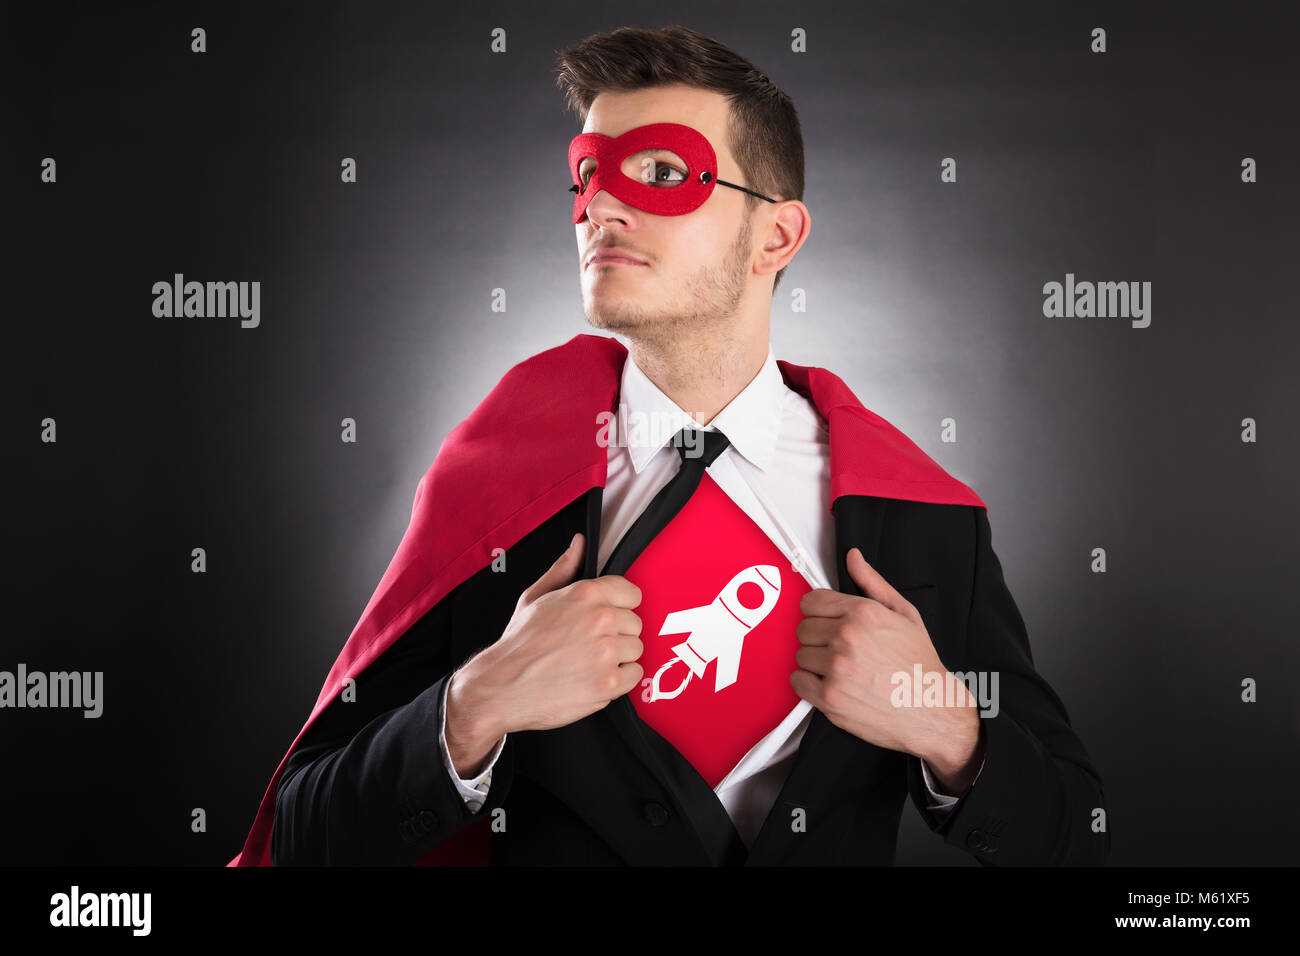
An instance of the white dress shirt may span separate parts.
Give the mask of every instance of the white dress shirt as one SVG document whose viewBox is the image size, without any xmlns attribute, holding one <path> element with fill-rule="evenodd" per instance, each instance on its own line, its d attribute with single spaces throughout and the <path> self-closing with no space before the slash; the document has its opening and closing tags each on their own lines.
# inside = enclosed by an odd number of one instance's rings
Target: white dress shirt
<svg viewBox="0 0 1300 956">
<path fill-rule="evenodd" d="M 621 416 L 610 423 L 607 479 L 603 496 L 597 571 L 602 568 L 617 543 L 659 490 L 676 474 L 681 460 L 670 441 L 683 426 L 723 431 L 730 443 L 707 470 L 714 481 L 771 539 L 812 587 L 834 589 L 831 580 L 836 565 L 834 524 L 830 509 L 829 432 L 814 405 L 785 384 L 770 346 L 764 365 L 746 387 L 704 427 L 663 393 L 628 356 L 623 369 L 620 394 Z M 812 713 L 812 705 L 802 699 L 778 725 L 750 749 L 714 789 L 747 846 L 751 846 L 785 782 Z M 482 772 L 470 780 L 457 776 L 445 740 L 446 688 L 439 739 L 444 763 L 469 808 L 476 813 L 487 796 L 492 770 L 506 738 L 499 740 Z M 947 811 L 959 798 L 937 793 L 928 766 L 921 762 L 931 810 Z"/>
</svg>

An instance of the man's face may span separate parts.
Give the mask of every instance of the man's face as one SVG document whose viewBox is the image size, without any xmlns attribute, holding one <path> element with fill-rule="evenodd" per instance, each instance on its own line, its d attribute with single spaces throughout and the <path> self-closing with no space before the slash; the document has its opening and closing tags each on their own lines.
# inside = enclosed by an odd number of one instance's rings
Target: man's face
<svg viewBox="0 0 1300 956">
<path fill-rule="evenodd" d="M 708 326 L 725 326 L 735 314 L 751 276 L 751 226 L 743 192 L 716 187 L 703 205 L 685 215 L 654 215 L 623 202 L 603 189 L 595 193 L 586 209 L 587 218 L 575 225 L 584 311 L 592 326 L 655 341 L 667 335 L 696 333 Z M 719 179 L 747 186 L 730 152 L 726 136 L 729 107 L 722 93 L 674 84 L 624 93 L 601 93 L 592 103 L 583 130 L 615 137 L 633 128 L 659 122 L 684 124 L 706 136 L 716 153 Z M 597 250 L 623 254 L 638 261 L 588 261 Z M 653 154 L 664 163 L 672 162 L 672 154 Z M 662 168 L 665 179 L 678 175 Z"/>
</svg>

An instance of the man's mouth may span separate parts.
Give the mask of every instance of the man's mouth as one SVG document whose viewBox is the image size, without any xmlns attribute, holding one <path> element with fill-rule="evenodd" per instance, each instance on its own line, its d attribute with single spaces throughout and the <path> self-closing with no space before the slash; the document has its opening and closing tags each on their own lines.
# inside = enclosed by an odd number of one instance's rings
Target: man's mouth
<svg viewBox="0 0 1300 956">
<path fill-rule="evenodd" d="M 646 265 L 643 261 L 631 256 L 610 250 L 611 251 L 598 251 L 588 261 L 587 266 L 623 264 L 628 265 Z"/>
</svg>

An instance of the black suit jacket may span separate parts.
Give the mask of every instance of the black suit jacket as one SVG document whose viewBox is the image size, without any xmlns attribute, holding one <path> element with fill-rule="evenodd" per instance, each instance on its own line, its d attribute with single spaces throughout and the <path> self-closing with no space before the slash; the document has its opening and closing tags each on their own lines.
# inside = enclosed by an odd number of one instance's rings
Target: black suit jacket
<svg viewBox="0 0 1300 956">
<path fill-rule="evenodd" d="M 918 757 L 872 745 L 840 729 L 815 709 L 787 779 L 752 847 L 746 850 L 718 797 L 689 762 L 637 715 L 627 695 L 568 727 L 508 734 L 481 810 L 470 813 L 442 762 L 438 739 L 442 687 L 452 671 L 503 633 L 520 593 L 549 567 L 579 530 L 588 542 L 583 576 L 595 576 L 603 487 L 593 487 L 509 548 L 505 573 L 485 568 L 453 589 L 356 680 L 356 701 L 330 703 L 290 756 L 279 785 L 270 851 L 273 864 L 410 864 L 457 832 L 504 807 L 504 831 L 491 834 L 492 865 L 893 865 L 901 810 L 908 793 L 932 831 L 985 864 L 1102 864 L 1109 853 L 1109 833 L 1093 829 L 1094 811 L 1104 807 L 1102 784 L 1056 693 L 1034 669 L 1023 620 L 1005 584 L 984 508 L 844 494 L 834 502 L 838 590 L 861 595 L 844 563 L 853 546 L 920 612 L 942 662 L 952 672 L 998 671 L 1000 696 L 998 716 L 981 719 L 986 750 L 982 772 L 944 817 L 929 811 Z"/>
</svg>

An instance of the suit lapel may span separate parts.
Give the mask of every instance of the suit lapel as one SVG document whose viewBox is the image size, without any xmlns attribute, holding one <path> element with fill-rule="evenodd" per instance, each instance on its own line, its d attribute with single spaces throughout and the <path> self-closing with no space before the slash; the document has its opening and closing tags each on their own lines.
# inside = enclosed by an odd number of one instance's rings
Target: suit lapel
<svg viewBox="0 0 1300 956">
<path fill-rule="evenodd" d="M 792 828 L 793 810 L 802 809 L 810 817 L 835 791 L 838 774 L 853 765 L 861 766 L 865 747 L 870 760 L 878 761 L 887 755 L 882 749 L 853 737 L 831 723 L 821 711 L 814 708 L 788 776 L 749 853 L 748 865 L 768 865 L 785 860 L 795 848 L 800 833 Z M 877 566 L 880 536 L 887 499 L 862 495 L 842 495 L 834 501 L 837 567 L 837 590 L 847 594 L 863 596 L 847 571 L 847 552 L 858 546 L 868 563 Z"/>
</svg>

